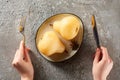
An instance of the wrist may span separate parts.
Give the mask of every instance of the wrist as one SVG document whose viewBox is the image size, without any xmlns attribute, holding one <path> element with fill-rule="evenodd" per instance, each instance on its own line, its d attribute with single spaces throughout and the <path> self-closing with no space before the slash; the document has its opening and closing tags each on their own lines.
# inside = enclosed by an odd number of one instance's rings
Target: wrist
<svg viewBox="0 0 120 80">
<path fill-rule="evenodd" d="M 33 77 L 32 76 L 28 77 L 29 76 L 25 77 L 27 76 L 21 76 L 21 80 L 33 80 Z"/>
<path fill-rule="evenodd" d="M 99 77 L 95 78 L 97 77 L 93 77 L 94 80 L 106 80 L 106 78 L 101 78 Z"/>
</svg>

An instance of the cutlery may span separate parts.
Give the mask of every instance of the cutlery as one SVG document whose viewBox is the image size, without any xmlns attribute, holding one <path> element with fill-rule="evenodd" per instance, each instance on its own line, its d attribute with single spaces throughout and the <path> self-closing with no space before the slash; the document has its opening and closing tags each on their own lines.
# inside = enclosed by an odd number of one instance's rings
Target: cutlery
<svg viewBox="0 0 120 80">
<path fill-rule="evenodd" d="M 96 16 L 92 15 L 92 23 L 91 21 L 92 24 L 93 32 L 96 43 L 98 48 L 100 48 L 100 45 L 98 33 L 96 24 L 95 17 Z"/>
<path fill-rule="evenodd" d="M 100 53 L 101 53 L 99 58 L 99 62 L 102 58 L 102 48 L 101 50 L 100 45 L 98 33 L 96 24 L 95 17 L 96 16 L 92 15 L 91 23 L 92 25 L 94 37 L 97 45 L 97 49 L 98 47 L 100 49 Z M 94 56 L 95 58 L 95 55 Z"/>
<path fill-rule="evenodd" d="M 23 18 L 22 16 L 19 27 L 19 31 L 22 35 L 23 37 L 24 49 L 24 55 L 23 59 L 27 61 L 27 59 L 25 51 L 25 32 L 24 34 L 25 29 L 26 17 L 25 15 Z"/>
</svg>

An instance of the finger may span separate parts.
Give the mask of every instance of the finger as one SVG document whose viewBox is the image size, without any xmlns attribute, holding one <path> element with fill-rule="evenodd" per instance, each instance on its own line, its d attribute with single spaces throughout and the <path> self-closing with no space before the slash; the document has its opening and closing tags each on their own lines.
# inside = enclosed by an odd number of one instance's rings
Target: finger
<svg viewBox="0 0 120 80">
<path fill-rule="evenodd" d="M 16 58 L 18 51 L 19 50 L 17 50 L 13 59 L 12 63 L 13 67 L 16 59 Z"/>
<path fill-rule="evenodd" d="M 13 67 L 17 67 L 20 62 L 19 54 L 19 50 L 16 51 L 16 52 L 12 63 Z"/>
<path fill-rule="evenodd" d="M 107 49 L 105 47 L 101 47 L 102 51 L 102 53 L 101 51 L 103 58 L 102 56 L 102 60 L 104 60 L 108 59 L 109 56 L 108 55 Z"/>
<path fill-rule="evenodd" d="M 15 61 L 18 57 L 19 51 L 19 49 L 17 49 L 14 57 Z"/>
<path fill-rule="evenodd" d="M 109 55 L 109 63 L 113 62 L 113 61 Z"/>
<path fill-rule="evenodd" d="M 31 60 L 29 54 L 30 49 L 26 48 L 25 48 L 26 60 L 30 61 L 31 63 Z"/>
<path fill-rule="evenodd" d="M 93 63 L 98 63 L 99 61 L 100 53 L 100 49 L 97 48 L 95 55 L 95 57 Z"/>
<path fill-rule="evenodd" d="M 28 52 L 30 51 L 30 48 L 27 48 Z"/>
<path fill-rule="evenodd" d="M 20 53 L 19 56 L 22 60 L 24 57 L 24 42 L 22 41 L 21 40 L 19 49 Z"/>
</svg>

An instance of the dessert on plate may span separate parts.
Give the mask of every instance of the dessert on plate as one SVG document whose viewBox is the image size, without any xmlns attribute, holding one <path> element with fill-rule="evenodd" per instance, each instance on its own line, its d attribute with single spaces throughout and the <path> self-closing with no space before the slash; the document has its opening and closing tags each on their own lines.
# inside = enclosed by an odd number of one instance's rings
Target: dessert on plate
<svg viewBox="0 0 120 80">
<path fill-rule="evenodd" d="M 60 41 L 58 37 L 54 31 L 48 31 L 44 33 L 43 38 L 39 40 L 38 47 L 38 48 L 41 52 L 47 56 L 51 56 L 51 55 L 59 53 L 63 53 L 65 49 L 64 44 Z"/>
<path fill-rule="evenodd" d="M 56 21 L 53 23 L 53 29 L 61 34 L 61 36 L 67 40 L 72 40 L 70 39 L 76 38 L 74 37 L 78 34 L 80 26 L 80 22 L 79 21 L 76 17 L 72 16 L 66 16 L 68 17 L 64 17 L 62 20 Z"/>
</svg>

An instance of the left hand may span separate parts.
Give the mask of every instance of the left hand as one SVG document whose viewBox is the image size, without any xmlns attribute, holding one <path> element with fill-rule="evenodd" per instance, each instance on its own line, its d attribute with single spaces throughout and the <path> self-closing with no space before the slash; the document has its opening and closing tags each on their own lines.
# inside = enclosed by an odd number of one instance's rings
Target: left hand
<svg viewBox="0 0 120 80">
<path fill-rule="evenodd" d="M 24 46 L 24 42 L 22 41 L 21 41 L 19 49 L 17 50 L 13 60 L 12 64 L 17 70 L 20 74 L 21 76 L 21 80 L 33 80 L 34 72 L 33 65 L 32 65 L 30 57 L 28 51 L 29 53 L 29 49 Z"/>
</svg>

